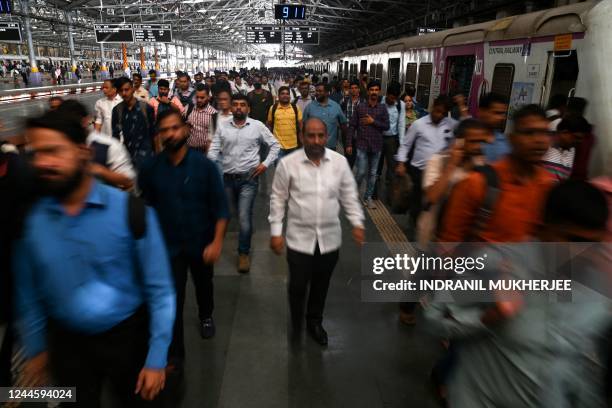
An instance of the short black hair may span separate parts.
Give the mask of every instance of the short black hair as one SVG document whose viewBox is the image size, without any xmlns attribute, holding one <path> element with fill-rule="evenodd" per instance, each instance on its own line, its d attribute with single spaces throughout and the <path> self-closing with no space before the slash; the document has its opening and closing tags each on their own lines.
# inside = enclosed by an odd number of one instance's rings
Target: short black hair
<svg viewBox="0 0 612 408">
<path fill-rule="evenodd" d="M 405 94 L 414 98 L 416 94 L 416 90 L 414 86 L 409 86 L 408 84 L 405 88 Z"/>
<path fill-rule="evenodd" d="M 320 87 L 320 86 L 324 87 L 324 88 L 327 93 L 331 93 L 331 85 L 328 83 L 317 83 L 316 87 Z"/>
<path fill-rule="evenodd" d="M 177 74 L 177 79 L 179 79 L 185 77 L 189 80 L 190 78 L 189 74 L 186 72 L 180 72 L 178 73 Z"/>
<path fill-rule="evenodd" d="M 28 118 L 25 123 L 25 129 L 37 129 L 37 128 L 53 130 L 63 134 L 74 144 L 86 144 L 87 136 L 88 135 L 86 130 L 82 125 L 77 115 L 58 110 L 57 111 L 49 112 L 37 117 Z"/>
<path fill-rule="evenodd" d="M 360 85 L 359 81 L 356 79 L 352 79 L 350 82 L 350 86 L 353 86 L 354 85 L 359 87 Z"/>
<path fill-rule="evenodd" d="M 545 111 L 538 105 L 534 104 L 530 104 L 522 107 L 515 111 L 512 117 L 513 126 L 513 130 L 516 130 L 518 123 L 527 117 L 537 116 L 538 117 L 545 120 L 548 120 Z"/>
<path fill-rule="evenodd" d="M 588 104 L 587 99 L 580 97 L 570 97 L 567 102 L 567 109 L 568 113 L 574 114 L 578 115 L 583 116 L 585 111 Z"/>
<path fill-rule="evenodd" d="M 137 73 L 133 73 L 132 76 L 132 78 L 136 78 L 137 76 L 142 82 L 142 78 L 143 79 L 141 74 Z"/>
<path fill-rule="evenodd" d="M 393 81 L 388 84 L 386 93 L 388 94 L 386 95 L 392 95 L 396 97 L 399 97 L 401 93 L 401 85 L 398 81 Z"/>
<path fill-rule="evenodd" d="M 156 124 L 158 128 L 162 121 L 166 119 L 171 116 L 175 115 L 180 118 L 180 120 L 182 124 L 186 124 L 186 120 L 178 109 L 167 109 L 157 115 Z"/>
<path fill-rule="evenodd" d="M 282 86 L 278 88 L 278 92 L 279 96 L 281 92 L 286 91 L 290 93 L 290 88 L 287 86 Z"/>
<path fill-rule="evenodd" d="M 442 94 L 435 98 L 432 106 L 443 106 L 447 111 L 450 110 L 453 104 L 452 100 L 448 95 Z"/>
<path fill-rule="evenodd" d="M 157 73 L 155 69 L 150 69 L 152 70 L 149 70 L 148 74 L 150 75 L 154 74 L 158 74 Z"/>
<path fill-rule="evenodd" d="M 563 118 L 557 127 L 557 132 L 563 131 L 567 131 L 573 133 L 577 132 L 584 133 L 591 133 L 592 127 L 586 119 L 581 116 L 575 115 L 570 114 L 563 117 Z"/>
<path fill-rule="evenodd" d="M 126 77 L 120 77 L 115 80 L 115 86 L 118 90 L 119 89 L 123 86 L 128 83 L 132 86 L 133 86 L 133 81 Z"/>
<path fill-rule="evenodd" d="M 102 82 L 107 82 L 109 83 L 111 87 L 116 89 L 117 88 L 115 79 L 107 79 Z"/>
<path fill-rule="evenodd" d="M 545 203 L 544 209 L 543 220 L 545 224 L 561 225 L 568 224 L 590 229 L 601 230 L 605 230 L 609 216 L 609 210 L 606 198 L 602 192 L 594 186 L 586 181 L 574 180 L 567 180 L 555 186 L 549 193 Z"/>
<path fill-rule="evenodd" d="M 454 132 L 456 138 L 464 138 L 467 131 L 475 129 L 480 130 L 489 131 L 489 128 L 483 123 L 479 120 L 472 118 L 468 118 L 460 121 Z"/>
<path fill-rule="evenodd" d="M 61 97 L 56 95 L 52 96 L 51 96 L 48 101 L 49 103 L 55 101 L 63 102 L 65 100 Z"/>
<path fill-rule="evenodd" d="M 89 116 L 89 112 L 86 106 L 80 102 L 74 99 L 70 99 L 64 102 L 60 106 L 55 112 L 61 115 L 65 114 L 70 115 L 75 115 L 81 119 L 85 118 L 85 117 Z"/>
<path fill-rule="evenodd" d="M 210 94 L 210 89 L 208 85 L 204 83 L 200 83 L 196 85 L 195 90 L 197 92 L 205 91 L 208 94 Z"/>
<path fill-rule="evenodd" d="M 479 108 L 489 109 L 495 103 L 499 104 L 508 105 L 508 99 L 502 95 L 495 93 L 491 92 L 482 96 L 479 101 Z"/>
<path fill-rule="evenodd" d="M 169 88 L 170 86 L 169 81 L 166 79 L 160 79 L 157 84 L 159 89 L 159 87 L 164 87 Z"/>
<path fill-rule="evenodd" d="M 368 90 L 373 87 L 378 87 L 379 89 L 381 88 L 381 84 L 380 81 L 376 80 L 372 80 L 368 82 L 367 88 Z"/>
<path fill-rule="evenodd" d="M 248 97 L 240 93 L 239 94 L 233 95 L 231 99 L 232 102 L 242 100 L 246 102 L 249 107 L 250 107 L 250 101 Z"/>
</svg>

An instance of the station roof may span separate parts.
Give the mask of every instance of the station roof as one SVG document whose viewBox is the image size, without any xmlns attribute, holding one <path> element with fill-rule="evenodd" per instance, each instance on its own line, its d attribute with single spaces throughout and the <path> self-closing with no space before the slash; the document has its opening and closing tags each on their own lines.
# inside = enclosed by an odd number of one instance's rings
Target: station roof
<svg viewBox="0 0 612 408">
<path fill-rule="evenodd" d="M 74 38 L 79 47 L 95 45 L 93 23 L 172 23 L 174 39 L 213 48 L 254 55 L 258 54 L 258 45 L 246 44 L 245 25 L 278 24 L 274 17 L 274 1 L 266 0 L 35 0 L 29 0 L 29 11 L 32 19 L 34 41 L 42 45 L 58 44 L 58 36 L 67 36 L 67 22 L 70 17 L 74 28 Z M 303 0 L 299 3 L 307 7 L 307 19 L 290 21 L 287 25 L 305 25 L 317 27 L 320 32 L 320 44 L 316 46 L 301 46 L 308 54 L 317 55 L 343 51 L 414 33 L 419 27 L 450 28 L 453 22 L 466 18 L 465 24 L 493 19 L 499 7 L 515 7 L 526 2 L 502 0 Z M 15 16 L 24 15 L 20 0 L 14 0 Z M 534 0 L 540 8 L 550 6 L 550 0 Z M 291 53 L 296 46 L 287 46 L 287 52 Z"/>
</svg>

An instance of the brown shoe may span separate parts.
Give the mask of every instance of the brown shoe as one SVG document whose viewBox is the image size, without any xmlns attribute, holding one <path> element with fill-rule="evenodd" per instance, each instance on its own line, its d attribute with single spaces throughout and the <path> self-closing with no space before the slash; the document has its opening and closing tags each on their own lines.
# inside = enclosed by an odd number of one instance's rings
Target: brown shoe
<svg viewBox="0 0 612 408">
<path fill-rule="evenodd" d="M 248 273 L 250 269 L 250 260 L 249 255 L 245 254 L 239 254 L 238 267 L 238 272 L 241 273 Z"/>
</svg>

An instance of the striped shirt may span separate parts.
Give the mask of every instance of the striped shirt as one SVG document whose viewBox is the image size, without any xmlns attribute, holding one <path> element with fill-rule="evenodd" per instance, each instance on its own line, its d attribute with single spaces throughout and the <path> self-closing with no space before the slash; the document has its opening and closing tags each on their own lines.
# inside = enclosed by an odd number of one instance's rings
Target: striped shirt
<svg viewBox="0 0 612 408">
<path fill-rule="evenodd" d="M 202 110 L 195 106 L 186 118 L 187 123 L 189 124 L 191 128 L 189 137 L 187 143 L 189 146 L 205 153 L 207 145 L 212 138 L 214 132 L 212 120 L 213 116 L 218 112 L 208 103 Z M 186 116 L 188 109 L 184 111 Z"/>
<path fill-rule="evenodd" d="M 547 152 L 542 159 L 541 164 L 557 181 L 562 181 L 568 179 L 571 173 L 574 161 L 575 153 L 575 148 L 571 148 L 566 150 L 559 147 L 551 147 Z"/>
</svg>

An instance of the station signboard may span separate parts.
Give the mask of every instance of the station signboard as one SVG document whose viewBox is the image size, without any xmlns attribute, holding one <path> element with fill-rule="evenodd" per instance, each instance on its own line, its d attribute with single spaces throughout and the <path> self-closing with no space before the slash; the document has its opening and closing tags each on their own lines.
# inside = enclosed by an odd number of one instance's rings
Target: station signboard
<svg viewBox="0 0 612 408">
<path fill-rule="evenodd" d="M 172 43 L 172 28 L 170 24 L 134 24 L 134 40 L 138 43 Z"/>
<path fill-rule="evenodd" d="M 249 44 L 282 44 L 282 31 L 280 26 L 246 26 L 246 42 Z"/>
<path fill-rule="evenodd" d="M 286 45 L 287 44 L 319 45 L 319 31 L 317 27 L 299 26 L 285 26 L 284 29 L 284 37 Z"/>
<path fill-rule="evenodd" d="M 94 29 L 97 43 L 134 43 L 134 32 L 132 24 L 94 24 Z"/>
<path fill-rule="evenodd" d="M 21 43 L 22 41 L 21 30 L 20 23 L 14 22 L 2 22 L 0 25 L 0 42 L 11 43 Z"/>
</svg>

